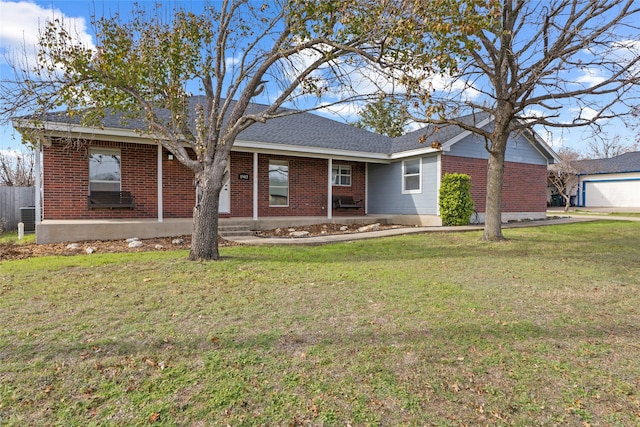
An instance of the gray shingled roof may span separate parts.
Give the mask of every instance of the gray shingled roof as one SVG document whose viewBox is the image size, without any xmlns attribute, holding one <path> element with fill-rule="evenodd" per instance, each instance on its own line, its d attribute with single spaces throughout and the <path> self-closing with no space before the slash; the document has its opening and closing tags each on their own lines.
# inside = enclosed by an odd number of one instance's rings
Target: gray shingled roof
<svg viewBox="0 0 640 427">
<path fill-rule="evenodd" d="M 317 147 L 335 150 L 345 150 L 388 154 L 391 146 L 391 138 L 333 120 L 312 113 L 301 113 L 269 120 L 265 123 L 255 123 L 241 133 L 238 138 L 245 141 L 264 142 L 275 144 L 286 144 L 307 147 Z"/>
<path fill-rule="evenodd" d="M 255 123 L 240 133 L 238 139 L 245 141 L 292 145 L 306 147 L 325 148 L 329 150 L 348 150 L 375 153 L 389 153 L 392 142 L 391 138 L 311 113 L 299 113 L 272 119 L 264 123 Z M 143 129 L 147 126 L 143 120 L 135 119 L 123 119 L 124 115 L 120 113 L 113 113 L 105 116 L 101 123 L 106 128 L 126 129 L 130 130 Z M 81 115 L 70 116 L 65 113 L 56 112 L 47 114 L 42 120 L 47 121 L 80 125 L 81 121 Z M 204 96 L 194 96 L 189 99 L 190 104 L 189 111 L 195 111 L 196 104 L 206 102 Z M 251 103 L 247 109 L 247 113 L 256 113 L 267 108 L 267 105 Z M 157 115 L 162 119 L 169 119 L 167 110 L 160 110 Z M 190 127 L 195 128 L 194 117 L 190 117 Z"/>
<path fill-rule="evenodd" d="M 594 174 L 615 173 L 640 172 L 640 152 L 630 152 L 610 158 L 586 160 L 577 161 L 573 165 L 580 174 Z"/>
<path fill-rule="evenodd" d="M 255 123 L 241 133 L 238 138 L 242 141 L 286 145 L 333 150 L 341 150 L 381 154 L 389 154 L 430 147 L 432 142 L 437 141 L 443 144 L 465 131 L 457 125 L 438 126 L 437 133 L 434 126 L 428 126 L 396 138 L 391 138 L 311 113 L 294 114 L 269 120 L 265 123 Z M 135 130 L 145 128 L 146 124 L 143 120 L 131 119 L 123 120 L 123 113 L 107 114 L 101 124 L 107 128 Z M 81 115 L 70 116 L 65 113 L 50 113 L 42 120 L 61 123 L 80 124 Z M 488 113 L 463 116 L 461 120 L 478 123 L 490 117 Z M 195 111 L 196 104 L 206 102 L 204 96 L 194 96 L 189 99 L 189 111 Z M 256 113 L 269 107 L 266 105 L 251 103 L 248 108 L 248 113 Z M 157 113 L 161 118 L 169 119 L 167 110 Z M 190 127 L 195 128 L 194 118 L 190 116 Z M 420 140 L 424 135 L 425 139 L 421 144 Z"/>
<path fill-rule="evenodd" d="M 427 127 L 414 131 L 393 139 L 391 150 L 392 153 L 397 153 L 425 147 L 430 147 L 433 142 L 438 142 L 442 144 L 454 138 L 465 131 L 461 127 L 454 125 L 439 126 L 429 125 Z M 475 115 L 471 114 L 460 118 L 463 123 L 480 123 L 489 117 L 489 113 L 480 113 Z M 424 137 L 425 139 L 421 144 L 420 139 Z"/>
</svg>

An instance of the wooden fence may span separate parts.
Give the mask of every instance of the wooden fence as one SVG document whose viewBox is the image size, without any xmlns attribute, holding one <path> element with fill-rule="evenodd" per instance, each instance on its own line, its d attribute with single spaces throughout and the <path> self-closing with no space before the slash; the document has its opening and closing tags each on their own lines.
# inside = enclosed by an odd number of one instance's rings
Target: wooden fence
<svg viewBox="0 0 640 427">
<path fill-rule="evenodd" d="M 24 187 L 0 186 L 0 222 L 6 222 L 5 230 L 17 230 L 17 226 L 21 219 L 21 212 L 20 208 L 34 206 L 35 204 L 35 187 Z"/>
</svg>

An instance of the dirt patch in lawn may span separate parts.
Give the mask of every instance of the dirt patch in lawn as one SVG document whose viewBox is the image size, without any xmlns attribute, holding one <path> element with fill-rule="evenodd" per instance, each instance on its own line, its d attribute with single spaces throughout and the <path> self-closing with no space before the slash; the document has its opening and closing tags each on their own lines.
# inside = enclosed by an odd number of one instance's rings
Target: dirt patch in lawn
<svg viewBox="0 0 640 427">
<path fill-rule="evenodd" d="M 78 242 L 77 247 L 71 248 L 69 243 L 45 244 L 39 244 L 31 243 L 27 244 L 9 243 L 0 244 L 0 261 L 30 258 L 44 256 L 68 256 L 84 254 L 88 251 L 94 253 L 112 253 L 158 251 L 189 249 L 191 242 L 191 236 L 181 236 L 163 238 L 141 239 L 142 247 L 129 247 L 129 243 L 124 240 Z M 396 225 L 380 225 L 364 230 L 360 227 L 368 227 L 361 224 L 350 225 L 334 224 L 314 224 L 316 225 L 299 226 L 260 231 L 256 235 L 260 237 L 272 237 L 293 238 L 292 233 L 296 232 L 304 234 L 298 237 L 308 237 L 332 234 L 349 234 L 400 227 Z M 220 238 L 218 246 L 223 247 L 238 245 L 239 243 Z M 173 242 L 177 239 L 181 240 L 180 244 Z"/>
<path fill-rule="evenodd" d="M 69 243 L 45 244 L 37 244 L 33 243 L 27 244 L 8 243 L 0 244 L 0 261 L 20 259 L 25 259 L 33 257 L 48 256 L 68 256 L 91 253 L 114 253 L 133 252 L 160 251 L 184 249 L 189 249 L 191 242 L 191 236 L 146 239 L 140 240 L 143 246 L 137 247 L 129 247 L 129 242 L 123 240 L 78 242 L 76 247 L 71 247 Z M 226 246 L 234 244 L 225 240 L 220 240 L 220 246 Z M 179 239 L 181 242 L 177 243 Z"/>
<path fill-rule="evenodd" d="M 286 227 L 269 230 L 258 231 L 255 236 L 262 237 L 278 237 L 283 238 L 310 237 L 328 235 L 361 233 L 380 230 L 400 228 L 405 227 L 398 225 L 372 224 L 349 224 L 351 225 L 328 223 L 290 227 Z"/>
</svg>

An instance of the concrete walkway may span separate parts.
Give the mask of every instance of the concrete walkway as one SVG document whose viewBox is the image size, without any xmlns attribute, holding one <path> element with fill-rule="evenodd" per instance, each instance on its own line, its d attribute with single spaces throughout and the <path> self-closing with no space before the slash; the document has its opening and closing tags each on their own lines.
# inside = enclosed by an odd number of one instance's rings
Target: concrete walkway
<svg viewBox="0 0 640 427">
<path fill-rule="evenodd" d="M 226 239 L 244 244 L 257 245 L 317 245 L 340 242 L 395 236 L 409 234 L 415 234 L 433 232 L 463 232 L 483 229 L 483 225 L 470 225 L 468 226 L 444 226 L 422 227 L 402 227 L 377 231 L 359 233 L 328 235 L 295 238 L 281 237 L 266 237 L 248 236 L 230 237 Z M 639 221 L 640 217 L 604 216 L 604 213 L 589 215 L 584 214 L 574 215 L 560 211 L 551 211 L 547 213 L 551 219 L 535 221 L 512 222 L 503 224 L 503 229 L 538 226 L 545 226 L 583 222 L 606 219 L 617 220 L 630 220 Z M 552 218 L 556 216 L 560 218 Z"/>
</svg>

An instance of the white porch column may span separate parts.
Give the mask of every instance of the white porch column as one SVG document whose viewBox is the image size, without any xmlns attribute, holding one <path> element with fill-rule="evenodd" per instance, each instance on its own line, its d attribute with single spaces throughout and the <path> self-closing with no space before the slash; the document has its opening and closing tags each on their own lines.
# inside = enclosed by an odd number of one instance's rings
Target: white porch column
<svg viewBox="0 0 640 427">
<path fill-rule="evenodd" d="M 365 215 L 368 214 L 368 203 L 369 199 L 368 186 L 368 176 L 369 162 L 365 163 L 365 201 L 364 205 Z"/>
<path fill-rule="evenodd" d="M 258 153 L 254 151 L 253 156 L 253 174 L 252 172 L 253 178 L 253 220 L 258 220 Z"/>
<path fill-rule="evenodd" d="M 333 204 L 332 199 L 332 160 L 330 157 L 328 160 L 328 183 L 327 210 L 327 217 L 328 219 L 332 219 L 332 208 Z"/>
<path fill-rule="evenodd" d="M 163 149 L 161 143 L 158 143 L 157 158 L 157 200 L 158 218 L 158 222 L 163 222 L 163 187 L 162 183 L 163 179 L 163 166 L 162 168 L 163 156 L 162 158 Z"/>
<path fill-rule="evenodd" d="M 436 194 L 439 195 L 441 185 L 442 171 L 442 167 L 443 155 L 441 151 L 437 156 L 437 164 L 436 187 Z M 436 215 L 440 216 L 440 210 L 439 197 L 438 195 L 436 206 Z"/>
<path fill-rule="evenodd" d="M 42 141 L 39 137 L 37 144 L 35 155 L 35 225 L 40 224 L 42 219 L 42 182 L 41 178 L 42 168 Z"/>
</svg>

